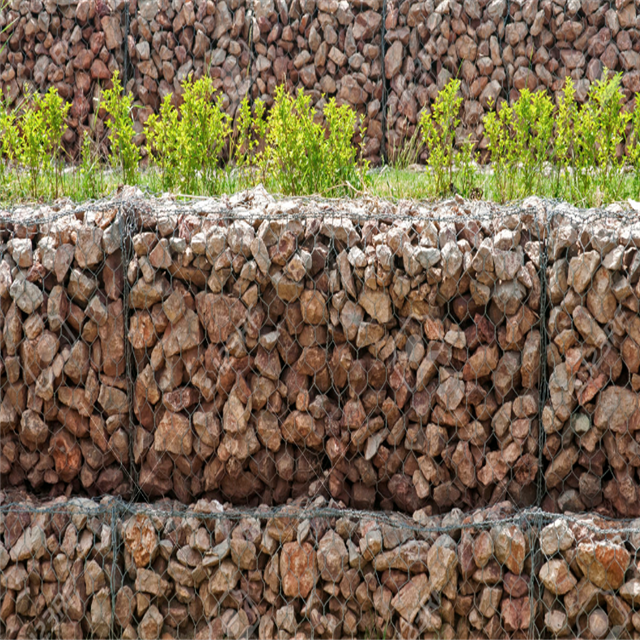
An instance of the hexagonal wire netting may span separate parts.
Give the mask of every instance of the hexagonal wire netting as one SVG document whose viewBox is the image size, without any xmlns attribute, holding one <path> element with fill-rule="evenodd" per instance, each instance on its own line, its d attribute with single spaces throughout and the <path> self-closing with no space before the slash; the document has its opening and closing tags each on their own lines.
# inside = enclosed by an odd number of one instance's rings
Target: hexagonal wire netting
<svg viewBox="0 0 640 640">
<path fill-rule="evenodd" d="M 63 498 L 47 503 L 16 503 L 1 507 L 5 546 L 0 546 L 0 587 L 3 591 L 0 620 L 5 637 L 144 638 L 173 637 L 219 638 L 332 637 L 465 637 L 480 632 L 491 638 L 532 632 L 535 624 L 532 575 L 536 529 L 507 502 L 465 518 L 458 509 L 448 515 L 414 517 L 346 510 L 322 498 L 286 507 L 243 510 L 225 509 L 215 501 L 201 500 L 188 509 L 168 502 L 155 506 L 128 506 L 108 498 L 100 502 Z"/>
<path fill-rule="evenodd" d="M 321 497 L 278 508 L 236 509 L 203 499 L 188 507 L 168 500 L 156 505 L 128 505 L 110 497 L 100 501 L 62 497 L 56 500 L 11 502 L 0 505 L 0 592 L 0 628 L 6 638 L 148 638 L 403 637 L 469 638 L 634 637 L 638 627 L 638 522 L 606 520 L 596 515 L 559 516 L 532 510 L 517 510 L 508 502 L 465 515 L 457 508 L 444 516 L 429 516 L 422 509 L 411 518 L 398 513 L 352 511 Z"/>
<path fill-rule="evenodd" d="M 331 635 L 392 634 L 576 635 L 633 632 L 635 621 L 635 523 L 605 522 L 601 516 L 637 516 L 634 446 L 639 424 L 637 334 L 640 233 L 632 215 L 582 211 L 534 199 L 508 209 L 453 200 L 432 206 L 346 201 L 276 200 L 258 189 L 232 198 L 187 203 L 130 198 L 80 206 L 14 210 L 2 225 L 2 428 L 1 465 L 4 500 L 0 583 L 4 632 L 11 637 L 33 633 L 34 618 L 53 610 L 56 592 L 79 593 L 71 614 L 65 608 L 63 636 L 172 633 L 242 636 L 245 632 Z M 345 557 L 356 581 L 355 601 L 348 594 L 318 563 L 342 563 Z M 232 525 L 202 524 L 166 498 L 177 498 L 198 513 L 228 514 Z M 599 511 L 601 518 L 556 517 L 525 508 L 536 504 L 550 511 Z M 279 535 L 268 523 L 282 507 L 296 523 Z M 78 494 L 156 501 L 157 506 L 74 498 Z M 25 498 L 21 490 L 62 497 L 45 504 Z M 347 508 L 399 511 L 393 514 L 348 512 Z M 441 554 L 447 555 L 445 577 L 438 578 Z M 126 559 L 136 543 L 143 560 Z M 429 527 L 441 528 L 442 542 L 429 535 Z M 234 586 L 217 591 L 223 578 Z"/>
<path fill-rule="evenodd" d="M 477 507 L 508 498 L 523 507 L 537 500 L 540 329 L 539 229 L 535 214 L 464 219 L 456 205 L 445 218 L 420 219 L 348 216 L 332 207 L 263 219 L 248 211 L 246 216 L 199 216 L 171 205 L 150 215 L 135 214 L 126 277 L 129 306 L 128 339 L 133 351 L 134 462 L 140 468 L 140 490 L 148 497 L 171 495 L 186 503 L 212 492 L 239 504 L 280 504 L 299 495 L 325 493 L 355 508 L 398 508 L 409 513 L 428 505 L 434 513 L 456 506 Z"/>
<path fill-rule="evenodd" d="M 64 207 L 57 213 L 49 207 L 42 217 L 28 208 L 14 210 L 11 220 L 2 220 L 1 280 L 2 328 L 2 375 L 0 387 L 0 433 L 2 437 L 0 467 L 3 487 L 25 487 L 37 493 L 73 494 L 133 496 L 134 484 L 131 479 L 129 410 L 130 398 L 125 337 L 127 312 L 123 289 L 124 284 L 121 242 L 121 218 L 117 203 L 76 208 Z"/>
</svg>

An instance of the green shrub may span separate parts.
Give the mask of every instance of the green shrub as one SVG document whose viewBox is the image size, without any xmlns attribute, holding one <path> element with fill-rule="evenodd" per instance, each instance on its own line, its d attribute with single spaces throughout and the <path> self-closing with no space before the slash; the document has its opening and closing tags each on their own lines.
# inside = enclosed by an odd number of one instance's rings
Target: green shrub
<svg viewBox="0 0 640 640">
<path fill-rule="evenodd" d="M 463 97 L 459 94 L 460 80 L 451 79 L 439 93 L 433 105 L 431 113 L 424 111 L 421 117 L 420 122 L 424 142 L 428 152 L 427 164 L 432 173 L 434 194 L 440 197 L 451 193 L 453 185 L 455 159 L 457 154 L 455 147 L 455 131 L 460 123 L 459 113 Z"/>
<path fill-rule="evenodd" d="M 520 93 L 519 97 L 513 105 L 513 120 L 515 149 L 520 177 L 518 188 L 520 197 L 542 191 L 545 174 L 545 163 L 549 160 L 552 143 L 554 125 L 553 112 L 554 108 L 552 100 L 546 92 L 540 91 L 534 94 L 525 88 Z"/>
<path fill-rule="evenodd" d="M 360 190 L 365 184 L 363 169 L 368 169 L 368 163 L 363 163 L 363 168 L 358 169 L 358 160 L 359 150 L 353 143 L 354 132 L 359 129 L 363 141 L 366 133 L 362 119 L 358 119 L 356 112 L 347 105 L 338 106 L 333 97 L 324 106 L 323 112 L 328 130 L 328 137 L 325 142 L 325 158 L 326 162 L 323 167 L 325 187 L 324 192 L 331 194 L 334 187 L 343 192 L 349 192 L 349 187 L 345 190 L 344 185 Z"/>
<path fill-rule="evenodd" d="M 533 93 L 524 88 L 513 105 L 503 102 L 498 110 L 492 110 L 484 116 L 485 132 L 488 138 L 494 179 L 494 184 L 498 199 L 502 202 L 544 191 L 546 181 L 545 166 L 549 159 L 552 147 L 554 123 L 553 114 L 554 108 L 550 97 L 543 91 Z"/>
<path fill-rule="evenodd" d="M 556 115 L 553 157 L 555 169 L 555 178 L 553 196 L 558 197 L 572 197 L 574 180 L 573 171 L 575 158 L 574 129 L 578 113 L 578 108 L 575 96 L 575 89 L 572 78 L 567 76 L 557 109 Z"/>
<path fill-rule="evenodd" d="M 207 76 L 194 81 L 189 77 L 183 84 L 183 103 L 178 111 L 171 102 L 171 96 L 166 96 L 162 104 L 160 116 L 151 115 L 146 124 L 146 132 L 152 152 L 161 169 L 163 186 L 167 189 L 177 188 L 186 193 L 202 193 L 213 195 L 221 192 L 226 173 L 221 167 L 222 154 L 230 139 L 232 118 L 223 111 L 223 99 L 220 94 L 213 102 L 214 89 L 212 80 Z"/>
<path fill-rule="evenodd" d="M 19 124 L 20 132 L 16 139 L 9 138 L 9 144 L 15 147 L 16 162 L 24 167 L 29 177 L 29 190 L 32 197 L 37 198 L 44 194 L 55 197 L 58 195 L 62 168 L 60 161 L 62 137 L 65 129 L 65 121 L 70 105 L 65 103 L 53 87 L 43 96 L 35 94 L 29 99 L 29 103 L 20 117 Z"/>
<path fill-rule="evenodd" d="M 621 88 L 622 73 L 618 73 L 609 77 L 608 71 L 605 67 L 601 80 L 595 81 L 590 87 L 589 98 L 580 110 L 574 133 L 578 148 L 578 176 L 593 174 L 596 188 L 604 201 L 611 201 L 620 198 L 625 158 L 617 154 L 618 146 L 624 142 L 625 129 L 632 115 L 622 109 L 624 98 Z M 594 191 L 591 179 L 582 191 L 585 195 Z"/>
<path fill-rule="evenodd" d="M 1 94 L 0 95 L 0 186 L 4 190 L 8 189 L 11 173 L 11 166 L 16 157 L 19 152 L 19 132 L 16 123 L 16 117 L 15 113 L 9 110 Z"/>
<path fill-rule="evenodd" d="M 160 108 L 160 113 L 150 115 L 145 124 L 145 131 L 149 155 L 158 165 L 160 170 L 162 188 L 169 191 L 176 188 L 180 180 L 180 162 L 178 129 L 179 131 L 178 113 L 171 101 L 173 95 L 169 94 L 164 98 Z"/>
<path fill-rule="evenodd" d="M 132 96 L 123 94 L 123 89 L 119 77 L 119 73 L 116 69 L 112 78 L 112 88 L 104 90 L 102 96 L 103 105 L 108 115 L 109 124 L 110 158 L 112 165 L 121 171 L 123 180 L 129 184 L 135 184 L 137 180 L 137 170 L 141 155 L 139 150 L 134 141 L 135 132 L 131 112 L 133 104 Z"/>
<path fill-rule="evenodd" d="M 263 130 L 259 124 L 254 125 L 255 131 L 265 130 L 264 149 L 256 155 L 256 162 L 261 174 L 276 191 L 286 194 L 310 194 L 337 195 L 361 189 L 365 183 L 364 175 L 368 167 L 366 162 L 359 168 L 357 161 L 358 149 L 352 141 L 358 126 L 364 138 L 364 130 L 354 111 L 346 105 L 338 106 L 333 98 L 323 107 L 327 128 L 315 121 L 316 112 L 311 105 L 311 98 L 300 89 L 295 97 L 290 96 L 284 86 L 280 84 L 276 89 L 273 105 L 267 117 Z"/>
<path fill-rule="evenodd" d="M 50 88 L 43 98 L 37 97 L 36 104 L 42 112 L 47 139 L 46 152 L 48 159 L 46 165 L 51 174 L 53 181 L 55 198 L 59 193 L 63 164 L 62 154 L 63 150 L 62 139 L 66 126 L 65 121 L 71 105 L 62 99 L 55 88 Z"/>
<path fill-rule="evenodd" d="M 21 133 L 19 143 L 19 163 L 24 166 L 28 173 L 31 190 L 31 195 L 36 199 L 39 194 L 39 184 L 42 171 L 44 166 L 45 152 L 47 140 L 43 117 L 41 112 L 33 108 L 27 108 L 21 119 Z"/>
<path fill-rule="evenodd" d="M 493 109 L 486 114 L 483 121 L 486 135 L 488 139 L 488 148 L 490 152 L 494 186 L 498 200 L 502 202 L 513 199 L 516 189 L 517 156 L 512 132 L 513 128 L 514 114 L 513 108 L 503 101 L 499 110 Z"/>
</svg>

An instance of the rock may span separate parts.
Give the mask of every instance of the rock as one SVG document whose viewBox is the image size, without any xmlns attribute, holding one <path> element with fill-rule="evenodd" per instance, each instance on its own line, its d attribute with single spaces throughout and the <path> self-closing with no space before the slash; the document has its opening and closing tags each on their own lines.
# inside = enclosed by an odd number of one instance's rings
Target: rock
<svg viewBox="0 0 640 640">
<path fill-rule="evenodd" d="M 604 347 L 607 341 L 606 335 L 586 308 L 579 306 L 573 310 L 573 317 L 575 325 L 587 344 L 600 348 Z"/>
<path fill-rule="evenodd" d="M 393 608 L 407 623 L 412 624 L 418 613 L 430 598 L 431 594 L 431 584 L 426 574 L 422 573 L 414 577 L 404 586 L 398 592 L 391 602 Z"/>
<path fill-rule="evenodd" d="M 567 279 L 570 287 L 571 285 L 577 293 L 584 293 L 591 284 L 593 277 L 600 262 L 600 255 L 598 251 L 591 251 L 575 257 L 570 260 Z"/>
<path fill-rule="evenodd" d="M 232 539 L 230 543 L 231 555 L 233 561 L 240 570 L 255 570 L 257 567 L 257 554 L 255 545 L 251 541 L 240 539 Z"/>
<path fill-rule="evenodd" d="M 605 590 L 618 590 L 624 582 L 624 577 L 630 562 L 630 554 L 624 547 L 609 542 L 593 543 L 582 542 L 577 546 L 576 561 L 582 572 L 589 581 L 598 587 Z"/>
<path fill-rule="evenodd" d="M 412 540 L 399 546 L 395 549 L 377 555 L 374 559 L 374 568 L 378 571 L 385 571 L 391 569 L 399 570 L 413 574 L 423 572 L 428 569 L 428 554 L 430 547 L 426 542 Z"/>
<path fill-rule="evenodd" d="M 613 386 L 606 389 L 599 395 L 593 420 L 596 427 L 603 429 L 609 429 L 614 432 L 625 433 L 629 430 L 634 430 L 640 425 L 638 411 L 638 400 L 637 395 L 628 389 L 616 386 Z"/>
<path fill-rule="evenodd" d="M 31 314 L 42 305 L 44 299 L 42 292 L 38 286 L 26 280 L 20 279 L 15 279 L 11 285 L 9 292 L 11 297 L 22 311 L 27 314 Z"/>
<path fill-rule="evenodd" d="M 317 562 L 319 574 L 322 579 L 336 583 L 339 583 L 345 570 L 348 570 L 348 554 L 346 546 L 341 537 L 331 530 L 327 532 L 318 545 L 317 554 Z"/>
<path fill-rule="evenodd" d="M 633 579 L 625 583 L 620 587 L 619 592 L 620 596 L 632 606 L 635 607 L 640 603 L 640 580 L 636 579 Z"/>
<path fill-rule="evenodd" d="M 242 302 L 229 296 L 200 293 L 196 297 L 196 304 L 199 318 L 206 330 L 211 342 L 216 343 L 225 342 L 234 330 L 240 329 L 246 318 L 246 309 Z"/>
<path fill-rule="evenodd" d="M 441 591 L 445 586 L 454 576 L 457 568 L 458 561 L 455 542 L 448 536 L 444 535 L 439 537 L 436 543 L 428 552 L 427 563 L 429 570 L 429 582 L 431 591 Z"/>
<path fill-rule="evenodd" d="M 302 315 L 303 321 L 308 324 L 316 325 L 327 324 L 327 319 L 326 302 L 325 298 L 321 292 L 306 290 L 301 294 L 300 299 Z"/>
<path fill-rule="evenodd" d="M 280 574 L 284 596 L 307 598 L 314 587 L 317 579 L 317 565 L 316 552 L 309 543 L 288 542 L 283 545 L 280 557 Z"/>
<path fill-rule="evenodd" d="M 568 621 L 566 613 L 558 610 L 554 610 L 546 612 L 544 619 L 545 627 L 555 636 L 565 636 L 569 631 Z"/>
<path fill-rule="evenodd" d="M 528 630 L 531 622 L 532 608 L 531 602 L 529 597 L 525 597 L 518 599 L 503 599 L 501 603 L 501 615 L 505 630 L 509 632 L 514 632 L 522 630 Z"/>
<path fill-rule="evenodd" d="M 571 547 L 576 540 L 566 521 L 562 519 L 559 519 L 542 529 L 539 538 L 542 552 L 547 556 L 550 557 L 561 551 L 565 551 Z"/>
<path fill-rule="evenodd" d="M 21 419 L 21 425 L 20 440 L 25 446 L 32 450 L 36 449 L 40 445 L 45 444 L 49 436 L 49 428 L 37 413 L 31 410 L 27 410 L 23 412 Z"/>
<path fill-rule="evenodd" d="M 508 568 L 508 570 L 517 575 L 522 573 L 526 556 L 526 541 L 524 535 L 517 525 L 509 525 L 507 526 L 500 526 L 492 528 L 491 535 L 493 542 L 495 556 L 498 562 Z"/>
<path fill-rule="evenodd" d="M 138 309 L 148 309 L 152 307 L 156 304 L 163 301 L 169 294 L 170 286 L 166 279 L 161 278 L 149 284 L 143 280 L 139 280 L 131 289 L 129 302 L 132 307 Z"/>
<path fill-rule="evenodd" d="M 130 519 L 125 526 L 124 533 L 124 539 L 125 545 L 137 567 L 145 567 L 152 563 L 156 556 L 158 548 L 158 539 L 156 530 L 150 518 L 143 514 L 140 514 Z"/>
<path fill-rule="evenodd" d="M 540 569 L 539 574 L 540 579 L 547 589 L 556 595 L 564 595 L 576 586 L 577 581 L 574 575 L 572 574 L 568 565 L 564 560 L 558 559 L 553 559 L 544 564 Z"/>
<path fill-rule="evenodd" d="M 385 57 L 385 72 L 387 79 L 391 79 L 395 77 L 400 70 L 403 58 L 403 49 L 401 40 L 396 40 L 387 51 Z"/>
<path fill-rule="evenodd" d="M 359 301 L 360 306 L 375 320 L 380 323 L 384 324 L 391 321 L 393 316 L 391 300 L 388 294 L 382 291 L 373 291 L 365 289 L 360 296 Z"/>
<path fill-rule="evenodd" d="M 112 621 L 111 622 L 112 610 L 111 596 L 109 588 L 105 587 L 93 596 L 91 603 L 91 611 L 90 615 L 91 625 L 91 630 L 95 638 L 108 638 L 110 633 Z"/>
<path fill-rule="evenodd" d="M 137 632 L 139 637 L 143 640 L 155 640 L 159 639 L 163 623 L 163 616 L 155 605 L 151 605 L 147 610 L 139 624 Z"/>
<path fill-rule="evenodd" d="M 188 456 L 192 451 L 193 437 L 189 421 L 185 416 L 167 411 L 160 421 L 156 430 L 154 440 L 154 450 L 160 453 L 167 452 L 177 455 L 184 455 Z"/>
</svg>

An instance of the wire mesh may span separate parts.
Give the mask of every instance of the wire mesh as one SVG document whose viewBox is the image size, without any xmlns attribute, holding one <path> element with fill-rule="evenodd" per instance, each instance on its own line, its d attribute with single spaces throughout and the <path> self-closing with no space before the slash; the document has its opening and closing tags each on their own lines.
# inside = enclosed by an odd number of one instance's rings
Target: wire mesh
<svg viewBox="0 0 640 640">
<path fill-rule="evenodd" d="M 521 506 L 541 504 L 549 511 L 597 509 L 605 515 L 637 515 L 634 447 L 638 416 L 638 233 L 633 217 L 607 212 L 588 213 L 534 199 L 506 209 L 456 201 L 408 212 L 406 205 L 310 200 L 275 200 L 259 189 L 225 200 L 207 200 L 188 205 L 169 200 L 122 199 L 73 207 L 14 210 L 2 226 L 2 479 L 38 491 L 137 494 L 153 497 L 173 496 L 188 504 L 204 494 L 242 504 L 279 504 L 301 495 L 330 497 L 359 508 L 430 509 L 434 514 L 455 506 L 469 509 L 508 499 Z"/>
<path fill-rule="evenodd" d="M 545 434 L 544 456 L 547 461 L 545 476 L 548 493 L 543 504 L 549 510 L 583 511 L 597 508 L 605 514 L 619 516 L 640 516 L 637 469 L 639 463 L 635 455 L 640 416 L 637 393 L 640 389 L 640 341 L 638 308 L 640 271 L 639 236 L 636 216 L 607 216 L 601 213 L 589 217 L 569 214 L 552 218 L 550 230 L 547 275 L 550 309 L 547 321 L 549 341 L 546 357 L 549 375 L 548 380 L 549 397 L 542 415 Z"/>
<path fill-rule="evenodd" d="M 638 521 L 618 521 L 606 520 L 593 515 L 552 517 L 549 513 L 541 516 L 539 534 L 539 560 L 536 564 L 536 586 L 539 596 L 536 612 L 537 625 L 542 637 L 586 637 L 590 638 L 619 637 L 635 637 L 638 631 L 637 584 Z"/>
<path fill-rule="evenodd" d="M 73 209 L 67 205 L 58 211 L 40 211 L 50 219 L 28 218 L 30 211 L 15 212 L 12 222 L 3 223 L 1 260 L 2 350 L 0 395 L 1 471 L 4 486 L 26 486 L 36 492 L 130 495 L 132 487 L 130 480 L 128 396 L 125 375 L 125 320 L 127 313 L 124 305 L 120 218 L 117 203 Z"/>
<path fill-rule="evenodd" d="M 532 602 L 529 593 L 532 551 L 537 539 L 526 517 L 506 503 L 464 518 L 458 510 L 446 516 L 382 514 L 351 511 L 330 500 L 299 501 L 284 508 L 237 510 L 204 499 L 188 508 L 168 502 L 156 506 L 62 498 L 52 503 L 11 503 L 1 506 L 3 543 L 0 549 L 0 588 L 3 592 L 0 619 L 3 637 L 91 637 L 95 638 L 222 637 L 417 637 L 429 633 L 444 637 L 466 637 L 480 631 L 492 638 L 526 631 L 531 623 Z"/>
<path fill-rule="evenodd" d="M 206 498 L 188 506 L 166 500 L 154 505 L 127 504 L 107 497 L 99 502 L 81 498 L 35 501 L 15 493 L 2 494 L 0 509 L 0 631 L 6 638 L 153 638 L 166 637 L 223 638 L 321 637 L 574 638 L 635 637 L 638 625 L 638 521 L 605 519 L 594 515 L 555 515 L 534 509 L 519 510 L 507 502 L 465 514 L 456 509 L 443 516 L 430 516 L 421 509 L 411 517 L 396 513 L 353 511 L 336 501 L 299 499 L 282 508 L 238 509 Z"/>
<path fill-rule="evenodd" d="M 538 475 L 540 244 L 536 211 L 490 213 L 473 220 L 455 203 L 422 219 L 383 215 L 361 216 L 333 204 L 278 203 L 254 196 L 246 215 L 227 216 L 220 209 L 203 216 L 170 202 L 137 219 L 131 240 L 133 252 L 127 266 L 129 308 L 128 340 L 133 350 L 134 463 L 139 469 L 139 487 L 147 497 L 171 495 L 186 503 L 204 494 L 238 503 L 282 504 L 290 497 L 324 495 L 358 508 L 396 508 L 410 512 L 425 507 L 436 514 L 455 505 L 468 509 L 509 499 L 522 506 L 535 504 Z M 253 213 L 261 206 L 283 211 L 276 217 Z"/>
<path fill-rule="evenodd" d="M 637 633 L 637 521 L 606 519 L 637 516 L 635 446 L 640 412 L 637 326 L 640 276 L 640 229 L 635 215 L 617 211 L 583 211 L 533 198 L 508 208 L 457 199 L 431 205 L 361 200 L 277 199 L 258 189 L 222 199 L 145 199 L 128 190 L 112 201 L 15 209 L 0 216 L 1 409 L 0 478 L 4 490 L 0 504 L 0 634 L 4 637 L 411 637 L 630 637 Z"/>
</svg>

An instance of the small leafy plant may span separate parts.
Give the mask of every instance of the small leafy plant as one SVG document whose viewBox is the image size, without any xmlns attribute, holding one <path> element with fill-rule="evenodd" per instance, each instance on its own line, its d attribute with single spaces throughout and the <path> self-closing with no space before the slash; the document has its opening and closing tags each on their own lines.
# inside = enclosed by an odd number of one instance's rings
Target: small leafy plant
<svg viewBox="0 0 640 640">
<path fill-rule="evenodd" d="M 171 101 L 173 95 L 169 94 L 163 99 L 159 114 L 152 114 L 147 120 L 145 126 L 145 132 L 150 155 L 157 163 L 160 170 L 162 189 L 171 190 L 178 186 L 180 174 L 179 167 L 180 161 L 178 128 L 179 130 L 178 113 Z"/>
<path fill-rule="evenodd" d="M 63 165 L 62 152 L 63 154 L 62 140 L 66 127 L 65 121 L 70 107 L 69 103 L 65 103 L 55 88 L 50 88 L 42 99 L 37 98 L 36 103 L 43 115 L 43 120 L 47 138 L 46 151 L 48 161 L 46 165 L 51 174 L 53 181 L 55 197 L 59 196 Z"/>
<path fill-rule="evenodd" d="M 512 136 L 512 131 L 514 115 L 513 108 L 503 101 L 499 110 L 493 109 L 484 116 L 484 126 L 488 141 L 488 148 L 490 152 L 495 188 L 498 200 L 504 202 L 513 198 L 515 190 L 517 159 L 515 147 Z"/>
<path fill-rule="evenodd" d="M 433 190 L 437 196 L 445 196 L 452 191 L 455 161 L 457 153 L 455 146 L 455 131 L 460 123 L 459 113 L 463 97 L 459 94 L 460 80 L 451 79 L 439 93 L 433 105 L 431 113 L 424 111 L 420 120 L 423 137 L 428 153 L 427 165 L 431 169 L 434 183 Z"/>
<path fill-rule="evenodd" d="M 229 143 L 231 132 L 231 117 L 224 112 L 222 95 L 213 100 L 214 92 L 212 79 L 205 76 L 197 80 L 187 79 L 183 85 L 183 104 L 177 110 L 171 100 L 171 95 L 165 97 L 159 116 L 153 115 L 146 122 L 146 133 L 154 158 L 159 163 L 164 189 L 178 188 L 186 193 L 206 193 L 212 195 L 221 192 L 226 173 L 221 168 L 222 154 Z"/>
<path fill-rule="evenodd" d="M 496 192 L 499 200 L 503 202 L 542 191 L 545 179 L 545 166 L 549 159 L 552 146 L 554 124 L 553 115 L 554 108 L 550 97 L 544 92 L 533 93 L 526 88 L 521 91 L 517 100 L 511 105 L 503 101 L 498 109 L 492 109 L 484 118 L 485 131 L 488 138 Z"/>
<path fill-rule="evenodd" d="M 124 181 L 129 184 L 135 184 L 137 180 L 137 170 L 141 155 L 139 150 L 134 141 L 135 132 L 131 113 L 134 99 L 129 95 L 124 95 L 117 69 L 112 76 L 112 88 L 104 90 L 102 96 L 103 105 L 108 115 L 109 123 L 110 159 L 113 166 L 121 171 Z"/>
<path fill-rule="evenodd" d="M 578 114 L 578 108 L 575 96 L 575 89 L 572 78 L 567 76 L 558 105 L 556 116 L 553 156 L 555 168 L 554 197 L 562 197 L 566 193 L 569 198 L 572 194 L 574 178 L 573 174 L 576 146 L 574 142 L 574 129 Z M 568 190 L 562 187 L 568 184 Z"/>
<path fill-rule="evenodd" d="M 65 121 L 70 105 L 65 103 L 53 87 L 43 97 L 35 93 L 30 100 L 20 118 L 20 132 L 16 139 L 9 133 L 9 145 L 15 148 L 15 153 L 18 163 L 24 167 L 29 177 L 29 190 L 32 197 L 39 198 L 42 189 L 47 195 L 57 197 L 60 188 L 62 167 L 61 163 L 62 139 L 65 128 Z"/>
<path fill-rule="evenodd" d="M 618 149 L 624 142 L 626 125 L 631 118 L 631 114 L 623 109 L 624 98 L 621 88 L 622 73 L 616 73 L 610 77 L 606 68 L 601 79 L 596 81 L 591 85 L 589 99 L 581 111 L 589 121 L 595 142 L 595 163 L 598 187 L 603 194 L 605 200 L 611 201 L 619 199 L 625 160 L 622 154 L 618 155 Z"/>
<path fill-rule="evenodd" d="M 544 177 L 545 165 L 549 157 L 553 135 L 554 122 L 552 116 L 554 108 L 553 103 L 547 93 L 541 91 L 533 94 L 526 88 L 520 92 L 519 97 L 513 105 L 513 118 L 515 153 L 518 159 L 520 178 L 518 188 L 520 197 L 526 195 L 540 191 Z"/>
<path fill-rule="evenodd" d="M 232 156 L 234 160 L 238 182 L 241 189 L 254 185 L 256 178 L 256 156 L 261 143 L 263 143 L 266 135 L 266 121 L 265 117 L 266 107 L 263 101 L 259 99 L 254 102 L 253 110 L 246 96 L 241 103 L 238 115 Z"/>
<path fill-rule="evenodd" d="M 353 140 L 355 132 L 359 128 L 364 138 L 364 128 L 353 110 L 346 105 L 338 106 L 333 98 L 326 103 L 323 110 L 327 129 L 317 119 L 317 115 L 311 104 L 311 98 L 301 90 L 293 98 L 283 86 L 276 87 L 274 102 L 264 125 L 264 148 L 256 156 L 256 163 L 260 173 L 276 191 L 286 194 L 314 194 L 335 195 L 361 189 L 365 183 L 364 176 L 369 164 L 365 162 L 358 166 L 358 149 Z M 260 124 L 255 129 L 260 130 Z"/>
<path fill-rule="evenodd" d="M 0 186 L 4 189 L 8 188 L 8 184 L 11 176 L 11 166 L 19 150 L 19 132 L 16 123 L 16 114 L 9 110 L 3 97 L 0 94 Z"/>
</svg>

